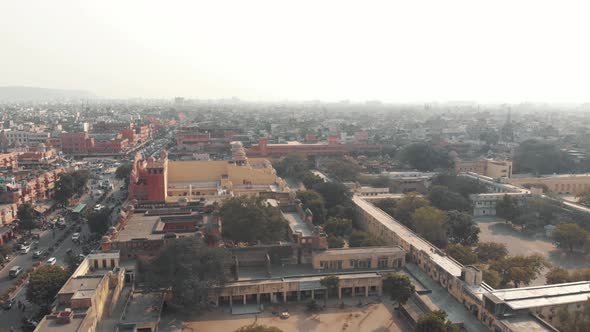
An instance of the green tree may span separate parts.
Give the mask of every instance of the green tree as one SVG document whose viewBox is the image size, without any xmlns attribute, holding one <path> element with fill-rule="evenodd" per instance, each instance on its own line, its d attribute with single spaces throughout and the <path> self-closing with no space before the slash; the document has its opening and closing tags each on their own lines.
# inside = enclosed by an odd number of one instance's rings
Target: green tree
<svg viewBox="0 0 590 332">
<path fill-rule="evenodd" d="M 446 211 L 455 210 L 464 212 L 468 212 L 472 211 L 472 205 L 469 199 L 456 192 L 450 191 L 447 187 L 443 186 L 436 185 L 429 187 L 428 198 L 432 206 Z"/>
<path fill-rule="evenodd" d="M 108 229 L 111 225 L 111 216 L 112 210 L 106 207 L 98 211 L 91 210 L 87 216 L 87 223 L 91 232 L 95 234 L 101 235 L 105 234 Z"/>
<path fill-rule="evenodd" d="M 236 330 L 235 332 L 283 332 L 283 330 L 273 326 L 260 325 L 256 324 L 254 324 L 250 325 L 244 326 Z"/>
<path fill-rule="evenodd" d="M 125 164 L 122 164 L 116 169 L 115 174 L 116 178 L 120 180 L 124 180 L 126 182 L 125 183 L 126 188 L 129 184 L 130 178 L 130 174 L 132 170 L 133 166 L 133 164 L 129 163 L 123 163 Z"/>
<path fill-rule="evenodd" d="M 416 324 L 414 331 L 417 332 L 459 332 L 459 329 L 450 322 L 447 318 L 447 313 L 441 310 L 437 310 L 420 316 Z"/>
<path fill-rule="evenodd" d="M 484 242 L 478 244 L 475 250 L 479 261 L 486 263 L 496 261 L 502 259 L 508 255 L 508 251 L 505 245 L 501 243 L 489 242 Z"/>
<path fill-rule="evenodd" d="M 497 288 L 501 286 L 501 282 L 502 280 L 500 275 L 497 271 L 489 269 L 484 269 L 482 273 L 482 278 L 484 282 L 493 288 Z"/>
<path fill-rule="evenodd" d="M 282 177 L 290 177 L 298 179 L 302 179 L 309 170 L 309 163 L 305 156 L 300 154 L 289 154 L 282 159 L 278 162 L 273 165 L 279 175 Z"/>
<path fill-rule="evenodd" d="M 313 220 L 314 224 L 319 225 L 324 224 L 327 212 L 325 208 L 324 200 L 321 194 L 315 191 L 311 190 L 302 190 L 297 192 L 296 197 L 302 202 L 303 206 L 311 211 L 313 215 Z"/>
<path fill-rule="evenodd" d="M 474 251 L 471 247 L 459 244 L 449 244 L 446 250 L 447 254 L 464 265 L 471 265 L 477 263 L 477 256 Z"/>
<path fill-rule="evenodd" d="M 330 182 L 322 182 L 315 185 L 312 189 L 321 194 L 324 199 L 325 205 L 328 210 L 330 210 L 335 207 L 339 205 L 344 205 L 350 200 L 350 196 L 347 187 L 340 183 Z"/>
<path fill-rule="evenodd" d="M 517 287 L 522 284 L 529 285 L 531 281 L 537 278 L 541 274 L 543 267 L 549 267 L 549 265 L 543 257 L 535 254 L 536 255 L 524 256 L 519 255 L 515 256 L 509 256 L 501 259 L 490 264 L 490 269 L 497 271 L 502 278 L 501 285 L 506 285 L 511 282 Z"/>
<path fill-rule="evenodd" d="M 263 243 L 271 243 L 286 239 L 288 225 L 277 208 L 267 205 L 261 197 L 252 197 L 242 196 L 231 198 L 226 200 L 220 210 L 220 215 L 223 221 L 223 236 L 234 241 L 247 242 L 253 242 L 260 241 Z"/>
<path fill-rule="evenodd" d="M 324 226 L 324 230 L 328 235 L 332 235 L 342 237 L 351 235 L 353 229 L 352 220 L 348 219 L 344 219 L 332 217 L 330 217 Z"/>
<path fill-rule="evenodd" d="M 414 143 L 404 147 L 400 153 L 401 161 L 421 171 L 431 171 L 437 169 L 447 169 L 452 168 L 453 164 L 452 160 L 446 152 L 431 145 L 426 143 Z"/>
<path fill-rule="evenodd" d="M 71 275 L 68 271 L 59 266 L 44 265 L 40 267 L 30 275 L 26 293 L 26 297 L 29 302 L 34 303 L 40 306 L 49 306 L 54 300 L 58 292 Z"/>
<path fill-rule="evenodd" d="M 415 291 L 415 286 L 411 282 L 408 276 L 403 274 L 395 273 L 391 273 L 386 276 L 383 280 L 383 292 L 389 295 L 391 300 L 398 304 L 405 304 Z"/>
<path fill-rule="evenodd" d="M 505 193 L 502 200 L 497 202 L 495 207 L 496 211 L 496 215 L 509 221 L 513 221 L 519 214 L 519 210 L 518 205 L 515 199 L 506 194 Z"/>
<path fill-rule="evenodd" d="M 329 249 L 330 248 L 343 248 L 345 244 L 345 242 L 343 238 L 338 236 L 328 235 L 327 240 Z"/>
<path fill-rule="evenodd" d="M 338 276 L 330 275 L 332 276 L 327 276 L 321 279 L 320 280 L 320 284 L 326 288 L 329 295 L 334 295 L 336 294 L 339 287 L 339 278 Z"/>
<path fill-rule="evenodd" d="M 534 139 L 530 139 L 520 143 L 519 147 L 515 151 L 514 159 L 515 173 L 532 173 L 536 175 L 541 174 L 548 174 L 569 172 L 575 167 L 570 156 L 566 153 L 562 151 L 553 143 Z"/>
<path fill-rule="evenodd" d="M 383 241 L 373 236 L 366 232 L 362 231 L 353 231 L 350 237 L 349 242 L 349 247 L 363 247 L 380 246 L 385 244 Z"/>
<path fill-rule="evenodd" d="M 571 223 L 566 224 L 561 224 L 557 225 L 552 234 L 552 239 L 557 243 L 558 247 L 563 248 L 567 248 L 572 254 L 575 248 L 582 248 L 588 242 L 590 237 L 590 233 L 581 227 L 577 224 Z"/>
<path fill-rule="evenodd" d="M 447 217 L 444 211 L 428 206 L 426 207 L 422 207 L 416 210 L 412 215 L 412 222 L 414 225 L 417 233 L 438 247 L 444 248 L 447 244 L 448 241 L 447 236 Z"/>
<path fill-rule="evenodd" d="M 432 186 L 446 186 L 449 190 L 460 194 L 464 197 L 468 199 L 470 194 L 474 194 L 483 193 L 487 192 L 486 186 L 474 179 L 469 178 L 461 176 L 457 176 L 457 174 L 453 173 L 442 173 L 435 176 L 432 180 Z"/>
<path fill-rule="evenodd" d="M 469 246 L 474 245 L 478 242 L 480 230 L 477 224 L 473 220 L 470 214 L 457 211 L 448 211 L 447 214 L 448 224 L 447 233 L 449 241 Z"/>
<path fill-rule="evenodd" d="M 231 255 L 226 248 L 206 246 L 201 240 L 191 237 L 177 239 L 168 243 L 160 252 L 147 269 L 145 279 L 149 288 L 158 289 L 170 289 L 173 294 L 172 303 L 185 307 L 208 305 L 208 293 L 210 289 L 224 286 L 228 279 L 231 261 Z"/>
<path fill-rule="evenodd" d="M 19 206 L 17 210 L 17 217 L 20 222 L 19 224 L 21 229 L 26 230 L 32 230 L 38 226 L 36 220 L 35 221 L 36 212 L 33 207 L 30 203 L 26 203 Z"/>
<path fill-rule="evenodd" d="M 358 177 L 360 171 L 360 167 L 355 163 L 345 159 L 341 159 L 343 160 L 338 160 L 330 162 L 326 164 L 326 168 L 329 174 L 336 179 L 340 181 L 355 181 Z"/>
<path fill-rule="evenodd" d="M 396 206 L 397 208 L 397 203 L 395 199 L 388 198 L 388 199 L 379 200 L 374 203 L 374 205 L 382 210 L 391 216 L 395 216 Z"/>
<path fill-rule="evenodd" d="M 82 169 L 83 170 L 78 170 L 71 173 L 73 180 L 74 189 L 74 193 L 78 195 L 82 195 L 84 193 L 87 183 L 90 178 L 90 173 L 88 170 Z"/>
<path fill-rule="evenodd" d="M 558 267 L 553 267 L 545 276 L 547 285 L 548 284 L 556 284 L 570 282 L 570 275 L 568 270 Z"/>
<path fill-rule="evenodd" d="M 75 191 L 75 186 L 74 179 L 71 174 L 67 173 L 61 173 L 59 177 L 55 184 L 55 191 L 54 198 L 59 202 L 65 205 L 69 204 L 68 203 L 70 198 L 74 195 Z"/>
<path fill-rule="evenodd" d="M 415 226 L 412 221 L 412 215 L 418 208 L 430 206 L 427 200 L 423 198 L 418 196 L 417 193 L 406 193 L 403 197 L 397 204 L 395 211 L 394 217 L 403 224 L 411 229 L 415 229 Z"/>
</svg>

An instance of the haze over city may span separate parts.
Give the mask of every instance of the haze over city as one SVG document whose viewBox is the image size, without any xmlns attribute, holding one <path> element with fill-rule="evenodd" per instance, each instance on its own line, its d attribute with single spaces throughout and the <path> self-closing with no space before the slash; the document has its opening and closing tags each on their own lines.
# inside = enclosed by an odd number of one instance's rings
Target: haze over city
<svg viewBox="0 0 590 332">
<path fill-rule="evenodd" d="M 459 1 L 373 1 L 365 2 L 321 1 L 276 2 L 272 1 L 95 1 L 55 0 L 51 1 L 4 1 L 0 6 L 2 57 L 0 64 L 0 86 L 24 86 L 86 90 L 105 98 L 169 98 L 176 96 L 205 99 L 237 97 L 248 100 L 337 100 L 408 102 L 468 100 L 482 102 L 588 102 L 587 84 L 590 73 L 590 50 L 586 40 L 590 25 L 587 19 L 588 3 L 583 1 L 497 1 L 489 2 Z"/>
</svg>

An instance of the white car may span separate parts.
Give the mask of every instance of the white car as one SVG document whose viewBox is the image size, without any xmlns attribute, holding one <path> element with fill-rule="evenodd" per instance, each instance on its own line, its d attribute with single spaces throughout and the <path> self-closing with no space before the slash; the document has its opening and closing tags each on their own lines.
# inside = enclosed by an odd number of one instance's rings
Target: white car
<svg viewBox="0 0 590 332">
<path fill-rule="evenodd" d="M 74 241 L 75 242 L 80 240 L 80 233 L 74 233 L 71 238 L 73 242 Z"/>
<path fill-rule="evenodd" d="M 103 209 L 104 207 L 104 206 L 100 204 L 96 204 L 98 205 L 95 205 L 94 209 L 95 211 L 99 211 Z"/>
<path fill-rule="evenodd" d="M 46 261 L 47 265 L 55 265 L 56 263 L 56 258 L 54 257 L 50 257 L 47 261 L 47 263 Z"/>
<path fill-rule="evenodd" d="M 22 245 L 19 251 L 22 254 L 27 254 L 30 250 L 31 247 L 27 245 L 28 246 Z"/>
</svg>

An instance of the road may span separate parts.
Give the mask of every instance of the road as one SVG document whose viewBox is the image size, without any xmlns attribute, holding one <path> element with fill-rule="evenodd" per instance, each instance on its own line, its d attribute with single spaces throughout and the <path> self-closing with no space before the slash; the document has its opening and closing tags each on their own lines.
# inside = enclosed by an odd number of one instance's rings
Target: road
<svg viewBox="0 0 590 332">
<path fill-rule="evenodd" d="M 16 303 L 11 310 L 4 310 L 0 309 L 0 331 L 8 330 L 13 326 L 16 331 L 20 331 L 22 317 L 30 318 L 37 312 L 38 308 L 37 306 L 28 302 L 25 297 L 27 287 L 23 287 L 14 297 L 15 301 L 20 301 L 25 304 L 25 313 L 17 308 Z M 6 292 L 16 281 L 10 278 L 8 274 L 10 269 L 14 266 L 21 266 L 25 271 L 31 268 L 37 260 L 32 257 L 35 250 L 31 249 L 28 254 L 18 255 L 0 271 L 0 294 Z M 67 266 L 65 259 L 67 256 L 67 252 L 70 247 L 75 255 L 82 253 L 81 247 L 73 242 L 70 236 L 66 236 L 64 240 L 49 256 L 56 258 L 56 265 Z M 46 250 L 54 245 L 59 238 L 67 231 L 55 228 L 55 237 L 52 230 L 43 231 L 40 235 L 39 244 L 39 250 Z M 109 179 L 114 186 L 108 197 L 112 196 L 118 200 L 122 198 L 121 188 L 122 190 L 123 181 L 114 180 L 114 172 L 103 175 L 104 179 Z M 85 194 L 80 201 L 91 206 L 94 204 L 94 200 L 90 195 Z M 82 228 L 81 236 L 89 236 L 90 232 L 86 224 L 81 224 Z M 74 222 L 66 218 L 68 229 Z M 56 215 L 63 210 L 58 210 L 51 214 L 51 217 Z M 48 257 L 41 259 L 42 264 L 45 264 Z M 117 214 L 115 210 L 111 218 L 116 218 Z M 111 207 L 115 204 L 110 202 L 109 206 Z"/>
</svg>

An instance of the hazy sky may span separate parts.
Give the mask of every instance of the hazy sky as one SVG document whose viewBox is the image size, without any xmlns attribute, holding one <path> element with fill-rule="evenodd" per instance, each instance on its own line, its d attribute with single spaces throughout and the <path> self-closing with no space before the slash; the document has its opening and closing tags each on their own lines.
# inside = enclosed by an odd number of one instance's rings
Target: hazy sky
<svg viewBox="0 0 590 332">
<path fill-rule="evenodd" d="M 41 0 L 1 0 L 0 5 L 0 85 L 20 85 L 59 88 L 87 89 L 106 97 L 166 97 L 179 96 L 203 98 L 237 97 L 256 100 L 293 99 L 415 101 L 431 100 L 526 101 L 590 101 L 590 5 L 588 1 L 480 1 L 476 0 L 460 1 L 441 0 L 429 1 L 259 1 L 253 0 L 213 1 Z"/>
</svg>

